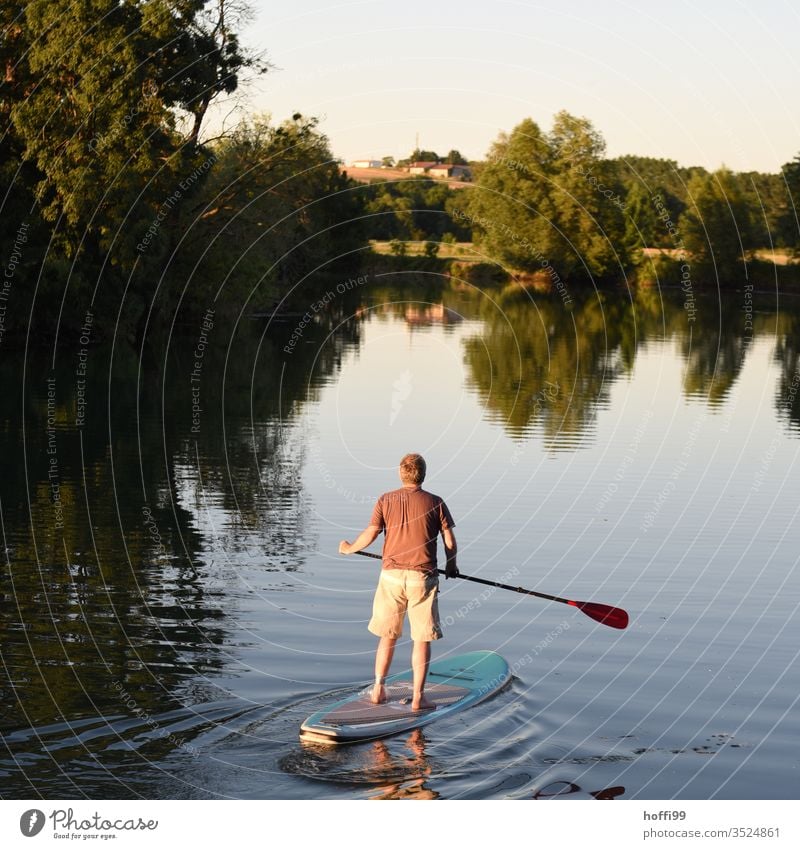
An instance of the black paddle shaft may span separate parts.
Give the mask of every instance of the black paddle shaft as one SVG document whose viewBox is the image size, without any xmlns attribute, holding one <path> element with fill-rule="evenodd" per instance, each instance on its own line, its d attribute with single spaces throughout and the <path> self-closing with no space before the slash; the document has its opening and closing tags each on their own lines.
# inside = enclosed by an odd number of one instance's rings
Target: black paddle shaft
<svg viewBox="0 0 800 849">
<path fill-rule="evenodd" d="M 577 608 L 594 620 L 613 628 L 622 629 L 627 627 L 629 620 L 627 612 L 622 609 L 599 603 L 576 601 L 520 587 L 516 587 L 502 583 L 463 574 L 458 574 L 462 579 L 488 586 L 511 591 L 569 605 Z M 382 559 L 381 555 L 359 550 L 356 554 L 367 557 L 380 560 Z M 439 574 L 446 576 L 446 571 L 438 569 Z"/>
<path fill-rule="evenodd" d="M 545 599 L 562 603 L 574 605 L 576 603 L 567 599 L 519 587 L 515 587 L 498 582 L 467 575 L 459 574 L 459 578 L 488 586 L 534 596 Z M 381 560 L 381 555 L 376 554 L 364 551 L 359 551 L 355 554 Z M 446 570 L 438 569 L 439 575 L 446 575 Z"/>
</svg>

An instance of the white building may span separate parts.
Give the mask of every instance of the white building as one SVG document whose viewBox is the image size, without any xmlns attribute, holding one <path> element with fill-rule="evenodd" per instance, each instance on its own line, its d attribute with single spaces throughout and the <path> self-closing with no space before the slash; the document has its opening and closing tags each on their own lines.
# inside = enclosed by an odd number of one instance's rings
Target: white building
<svg viewBox="0 0 800 849">
<path fill-rule="evenodd" d="M 366 159 L 360 159 L 352 162 L 350 167 L 357 168 L 382 168 L 382 160 Z"/>
<path fill-rule="evenodd" d="M 449 178 L 457 180 L 467 181 L 471 178 L 471 174 L 470 170 L 467 166 L 442 163 L 434 166 L 430 168 L 428 173 L 433 177 L 444 178 Z"/>
<path fill-rule="evenodd" d="M 417 175 L 422 175 L 427 173 L 439 163 L 434 162 L 424 161 L 416 161 L 409 164 L 407 169 L 410 174 Z"/>
</svg>

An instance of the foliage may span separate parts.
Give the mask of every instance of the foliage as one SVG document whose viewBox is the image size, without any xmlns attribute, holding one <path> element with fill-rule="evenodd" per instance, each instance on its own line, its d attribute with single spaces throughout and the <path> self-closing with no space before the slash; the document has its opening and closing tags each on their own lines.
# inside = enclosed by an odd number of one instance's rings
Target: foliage
<svg viewBox="0 0 800 849">
<path fill-rule="evenodd" d="M 627 214 L 632 217 L 633 221 L 625 221 L 628 234 L 635 233 L 637 225 L 642 233 L 648 233 L 649 237 L 644 246 L 649 247 L 675 248 L 675 237 L 661 221 L 651 232 L 649 225 L 649 214 L 646 209 L 648 200 L 655 213 L 657 205 L 671 222 L 676 222 L 686 207 L 688 181 L 694 173 L 706 173 L 704 168 L 682 168 L 673 160 L 629 155 L 608 161 L 608 165 L 614 172 L 626 199 Z M 641 247 L 637 236 L 636 246 Z"/>
<path fill-rule="evenodd" d="M 779 213 L 777 220 L 777 227 L 782 244 L 793 248 L 795 255 L 800 255 L 800 223 L 797 218 L 800 214 L 800 153 L 793 161 L 783 166 L 781 174 L 782 182 L 786 193 L 785 202 Z"/>
<path fill-rule="evenodd" d="M 194 309 L 204 308 L 216 286 L 242 295 L 245 279 L 265 297 L 275 297 L 278 284 L 289 285 L 316 264 L 352 249 L 360 207 L 355 190 L 339 173 L 324 137 L 300 114 L 279 128 L 258 120 L 243 125 L 229 137 L 203 143 L 204 124 L 213 101 L 233 93 L 245 76 L 264 72 L 269 67 L 260 56 L 242 49 L 236 32 L 249 15 L 243 0 L 88 0 L 63 7 L 45 0 L 2 5 L 0 52 L 6 75 L 0 93 L 0 195 L 3 199 L 0 231 L 5 245 L 13 243 L 21 223 L 30 228 L 25 249 L 21 252 L 15 297 L 22 297 L 22 280 L 36 280 L 36 310 L 29 311 L 43 327 L 79 325 L 89 304 L 98 315 L 95 332 L 104 328 L 133 338 L 142 334 L 146 322 L 170 323 L 169 308 L 151 313 L 150 304 L 174 286 L 177 294 L 191 280 L 183 301 Z"/>
<path fill-rule="evenodd" d="M 191 199 L 182 215 L 181 240 L 175 259 L 175 279 L 191 282 L 192 298 L 208 302 L 222 286 L 225 301 L 237 312 L 250 298 L 253 306 L 264 306 L 274 301 L 279 291 L 290 290 L 322 262 L 326 265 L 356 249 L 364 242 L 359 223 L 360 205 L 354 184 L 341 174 L 331 152 L 327 138 L 317 131 L 317 121 L 298 115 L 276 127 L 265 116 L 240 125 L 231 136 L 214 146 L 215 168 Z"/>
<path fill-rule="evenodd" d="M 439 162 L 441 157 L 434 151 L 415 148 L 408 159 L 412 162 L 420 161 L 429 162 Z"/>
<path fill-rule="evenodd" d="M 398 166 L 407 166 L 414 162 L 440 162 L 440 156 L 434 151 L 421 149 L 416 147 L 407 158 L 399 160 L 397 163 Z"/>
<path fill-rule="evenodd" d="M 663 234 L 668 229 L 659 225 L 653 198 L 664 198 L 663 191 L 658 191 L 653 197 L 640 182 L 634 182 L 626 194 L 625 203 L 625 234 L 624 239 L 627 252 L 632 256 L 644 248 L 656 246 L 661 243 Z"/>
<path fill-rule="evenodd" d="M 613 188 L 613 175 L 602 160 L 604 142 L 588 121 L 563 112 L 557 115 L 551 133 L 545 134 L 530 118 L 524 121 L 508 136 L 502 133 L 494 144 L 478 177 L 477 189 L 471 193 L 466 218 L 477 228 L 481 246 L 490 255 L 516 269 L 533 271 L 544 268 L 567 279 L 579 275 L 610 276 L 628 263 L 623 244 L 624 225 L 620 202 Z"/>
<path fill-rule="evenodd" d="M 394 238 L 416 241 L 428 239 L 439 241 L 445 233 L 450 232 L 458 239 L 469 239 L 470 229 L 458 225 L 458 219 L 449 215 L 450 206 L 459 192 L 448 187 L 445 183 L 422 177 L 393 182 L 378 181 L 365 188 L 363 196 L 369 231 L 369 237 L 378 240 L 388 240 Z"/>
<path fill-rule="evenodd" d="M 445 157 L 443 161 L 444 163 L 456 165 L 467 165 L 468 163 L 467 159 L 456 149 L 451 149 Z"/>
<path fill-rule="evenodd" d="M 754 244 L 758 247 L 776 247 L 783 248 L 792 246 L 792 232 L 785 227 L 787 221 L 787 213 L 790 206 L 790 194 L 782 174 L 765 174 L 757 172 L 743 172 L 735 175 L 742 193 L 751 211 Z"/>
<path fill-rule="evenodd" d="M 695 174 L 690 180 L 688 186 L 688 205 L 680 220 L 680 230 L 688 252 L 701 263 L 711 264 L 724 276 L 734 272 L 738 263 L 746 259 L 747 253 L 756 247 L 755 231 L 752 210 L 736 176 L 731 171 L 723 168 L 711 174 Z"/>
</svg>

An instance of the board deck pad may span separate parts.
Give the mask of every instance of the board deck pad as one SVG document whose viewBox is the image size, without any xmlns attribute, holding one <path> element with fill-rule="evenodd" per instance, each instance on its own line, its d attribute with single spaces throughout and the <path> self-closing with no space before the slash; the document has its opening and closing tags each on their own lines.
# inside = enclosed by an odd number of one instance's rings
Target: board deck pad
<svg viewBox="0 0 800 849">
<path fill-rule="evenodd" d="M 310 716 L 301 726 L 300 739 L 330 744 L 352 743 L 389 736 L 423 726 L 446 715 L 450 715 L 480 702 L 497 692 L 510 680 L 511 674 L 507 663 L 501 656 L 489 651 L 478 651 L 431 662 L 425 689 L 425 697 L 437 706 L 433 709 L 414 712 L 411 707 L 412 693 L 412 674 L 409 670 L 389 677 L 386 682 L 387 702 L 376 705 L 370 701 L 371 685 L 350 697 L 336 702 Z"/>
<path fill-rule="evenodd" d="M 416 716 L 419 712 L 412 711 L 411 702 L 413 691 L 411 681 L 387 685 L 387 702 L 375 705 L 370 701 L 371 687 L 361 694 L 358 699 L 342 703 L 327 714 L 326 723 L 333 725 L 360 724 L 395 719 L 401 716 Z M 425 687 L 425 695 L 437 708 L 454 703 L 468 695 L 471 691 L 463 687 L 456 687 L 443 684 L 429 684 Z"/>
</svg>

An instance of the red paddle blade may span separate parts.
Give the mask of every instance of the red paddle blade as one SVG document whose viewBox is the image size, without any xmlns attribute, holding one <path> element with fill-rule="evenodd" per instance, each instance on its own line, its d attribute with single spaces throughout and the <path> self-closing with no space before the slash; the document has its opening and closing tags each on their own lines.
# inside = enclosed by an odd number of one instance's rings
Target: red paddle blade
<svg viewBox="0 0 800 849">
<path fill-rule="evenodd" d="M 578 608 L 589 617 L 607 626 L 619 629 L 624 629 L 628 626 L 629 620 L 627 612 L 622 609 L 598 603 L 570 601 L 569 604 Z"/>
</svg>

